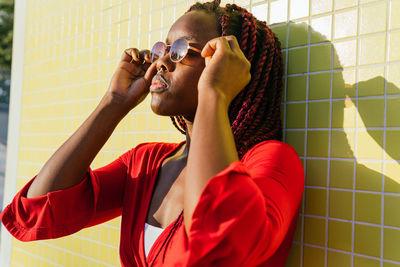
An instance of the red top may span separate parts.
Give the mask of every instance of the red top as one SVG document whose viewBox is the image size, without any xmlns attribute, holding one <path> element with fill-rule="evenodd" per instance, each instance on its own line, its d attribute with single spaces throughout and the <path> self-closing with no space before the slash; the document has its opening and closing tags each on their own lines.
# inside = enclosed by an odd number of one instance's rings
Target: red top
<svg viewBox="0 0 400 267">
<path fill-rule="evenodd" d="M 98 224 L 122 215 L 120 246 L 120 259 L 123 266 L 284 266 L 288 254 L 290 249 L 297 220 L 299 207 L 303 191 L 304 181 L 303 167 L 294 149 L 283 142 L 270 140 L 258 144 L 246 153 L 242 160 L 231 163 L 228 167 L 210 179 L 203 191 L 193 214 L 191 228 L 186 235 L 182 214 L 165 229 L 155 242 L 146 260 L 143 237 L 145 220 L 157 174 L 163 160 L 182 144 L 156 143 L 141 144 L 127 152 L 108 165 L 93 171 L 89 169 L 86 177 L 79 184 L 67 189 L 55 191 L 36 198 L 26 198 L 26 193 L 34 178 L 23 187 L 0 215 L 0 219 L 11 234 L 21 241 L 28 241 L 62 237 L 76 232 L 83 228 Z"/>
</svg>

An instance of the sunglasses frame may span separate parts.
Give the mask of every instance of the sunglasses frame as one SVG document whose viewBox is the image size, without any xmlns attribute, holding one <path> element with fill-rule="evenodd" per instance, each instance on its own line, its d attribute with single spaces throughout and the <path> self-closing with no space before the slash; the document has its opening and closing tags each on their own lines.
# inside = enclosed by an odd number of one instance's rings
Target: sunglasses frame
<svg viewBox="0 0 400 267">
<path fill-rule="evenodd" d="M 168 45 L 161 41 L 156 42 L 153 46 L 151 52 L 151 59 L 152 63 L 156 61 L 158 59 L 162 57 L 167 53 L 169 54 L 169 57 L 171 61 L 177 63 L 183 60 L 186 56 L 189 50 L 190 49 L 200 54 L 201 54 L 201 50 L 195 47 L 190 46 L 186 39 L 182 38 L 178 38 L 180 39 L 175 40 L 172 45 Z M 174 44 L 180 40 L 184 40 L 187 46 L 187 49 L 184 55 L 181 59 L 177 60 L 172 59 L 171 54 L 171 49 Z M 159 56 L 159 58 L 153 60 L 153 54 L 154 47 L 158 44 L 162 44 L 164 48 L 164 50 L 163 55 Z"/>
</svg>

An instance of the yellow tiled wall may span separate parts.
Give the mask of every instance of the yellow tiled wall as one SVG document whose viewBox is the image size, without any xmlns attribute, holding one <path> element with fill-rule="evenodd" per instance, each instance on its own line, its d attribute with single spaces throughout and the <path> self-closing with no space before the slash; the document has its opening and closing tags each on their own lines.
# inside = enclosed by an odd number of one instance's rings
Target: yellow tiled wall
<svg viewBox="0 0 400 267">
<path fill-rule="evenodd" d="M 294 146 L 302 160 L 306 174 L 306 185 L 295 240 L 286 266 L 363 266 L 389 267 L 400 266 L 400 121 L 398 115 L 400 111 L 400 1 L 324 0 L 279 0 L 260 3 L 263 14 L 281 40 L 286 62 L 286 87 L 283 108 L 285 112 L 283 119 L 285 127 L 285 141 Z M 252 4 L 252 10 L 257 10 L 258 4 Z"/>
<path fill-rule="evenodd" d="M 287 266 L 369 266 L 392 267 L 400 265 L 400 120 L 398 115 L 400 108 L 400 0 L 236 0 L 237 4 L 244 6 L 260 19 L 268 22 L 281 40 L 285 63 L 285 89 L 282 106 L 285 141 L 294 146 L 302 160 L 306 173 L 306 186 L 295 238 Z M 123 50 L 128 47 L 149 48 L 156 40 L 164 40 L 170 26 L 194 1 L 168 0 L 73 0 L 68 1 L 27 0 L 26 38 L 20 145 L 17 187 L 24 185 L 40 168 L 51 155 L 77 128 L 95 107 L 107 88 L 110 78 Z M 102 225 L 81 231 L 69 237 L 53 240 L 25 243 L 13 241 L 12 266 L 118 266 L 119 218 Z M 168 118 L 157 117 L 150 111 L 148 99 L 123 120 L 93 163 L 92 168 L 103 166 L 136 144 L 149 140 L 175 142 L 184 139 L 172 126 Z"/>
<path fill-rule="evenodd" d="M 110 0 L 56 0 L 27 0 L 27 14 L 24 77 L 24 83 L 22 95 L 22 111 L 17 188 L 21 188 L 41 167 L 60 145 L 77 129 L 99 102 L 107 88 L 111 77 L 124 50 L 129 47 L 147 48 L 155 41 L 164 40 L 169 29 L 175 18 L 188 9 L 190 2 L 169 0 L 161 1 L 137 0 L 132 1 Z M 119 232 L 120 218 L 92 228 L 83 230 L 69 237 L 59 239 L 25 243 L 14 240 L 12 251 L 12 266 L 119 266 Z M 147 141 L 179 142 L 185 138 L 172 126 L 169 118 L 156 116 L 151 110 L 148 97 L 142 104 L 134 109 L 120 124 L 92 164 L 92 168 L 97 168 L 105 165 L 137 144 Z"/>
</svg>

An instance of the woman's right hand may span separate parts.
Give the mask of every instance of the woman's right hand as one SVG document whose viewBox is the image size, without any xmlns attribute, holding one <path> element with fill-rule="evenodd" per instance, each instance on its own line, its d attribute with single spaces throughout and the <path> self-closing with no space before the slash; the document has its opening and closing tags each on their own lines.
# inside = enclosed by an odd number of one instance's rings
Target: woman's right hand
<svg viewBox="0 0 400 267">
<path fill-rule="evenodd" d="M 116 104 L 127 113 L 136 106 L 143 101 L 149 92 L 149 88 L 153 77 L 156 73 L 156 64 L 151 64 L 150 51 L 148 50 L 139 50 L 135 48 L 129 48 L 124 51 L 120 62 L 112 78 L 106 94 L 114 105 Z"/>
</svg>

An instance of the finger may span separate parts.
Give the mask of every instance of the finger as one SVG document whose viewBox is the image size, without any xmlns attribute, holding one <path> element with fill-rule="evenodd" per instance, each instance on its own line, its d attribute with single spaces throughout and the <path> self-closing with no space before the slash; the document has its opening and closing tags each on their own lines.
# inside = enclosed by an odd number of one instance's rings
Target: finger
<svg viewBox="0 0 400 267">
<path fill-rule="evenodd" d="M 151 63 L 150 51 L 148 50 L 141 50 L 139 53 L 139 55 L 140 59 L 144 61 L 144 62 Z"/>
<path fill-rule="evenodd" d="M 147 70 L 145 74 L 144 73 L 144 78 L 147 84 L 150 85 L 151 81 L 156 74 L 157 72 L 157 64 L 154 64 L 154 63 L 150 65 Z"/>
<path fill-rule="evenodd" d="M 118 66 L 119 68 L 124 70 L 130 73 L 131 76 L 134 77 L 143 76 L 145 72 L 145 70 L 140 67 L 139 67 L 135 64 L 129 63 L 131 62 L 121 61 Z"/>
<path fill-rule="evenodd" d="M 141 59 L 140 58 L 139 50 L 136 48 L 131 48 L 126 50 L 125 50 L 127 54 L 131 56 L 131 58 L 129 62 L 129 63 L 133 63 L 137 65 L 139 64 L 139 65 L 143 63 L 143 60 Z"/>
<path fill-rule="evenodd" d="M 203 49 L 201 53 L 202 57 L 206 58 L 207 57 L 211 56 L 219 49 L 223 51 L 226 51 L 231 49 L 227 40 L 223 37 L 219 37 L 209 40 Z"/>
<path fill-rule="evenodd" d="M 230 47 L 233 51 L 241 50 L 238 42 L 236 37 L 233 35 L 229 35 L 231 36 L 225 36 L 225 38 L 228 42 Z"/>
<path fill-rule="evenodd" d="M 129 49 L 125 49 L 121 57 L 121 61 L 130 62 L 132 61 L 132 54 L 133 54 L 135 49 L 133 48 L 127 48 Z"/>
</svg>

